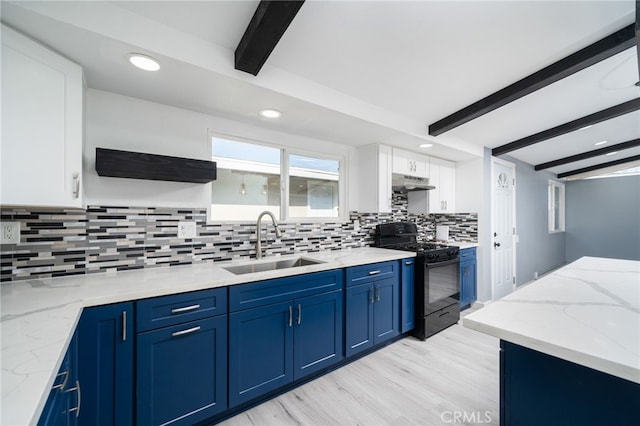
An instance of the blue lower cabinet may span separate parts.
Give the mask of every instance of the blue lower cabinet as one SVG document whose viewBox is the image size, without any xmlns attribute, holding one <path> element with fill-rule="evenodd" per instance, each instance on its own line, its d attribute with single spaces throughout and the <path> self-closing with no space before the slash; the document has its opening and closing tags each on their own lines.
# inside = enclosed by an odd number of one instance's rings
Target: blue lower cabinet
<svg viewBox="0 0 640 426">
<path fill-rule="evenodd" d="M 346 355 L 350 356 L 363 351 L 400 334 L 399 322 L 400 318 L 399 284 L 397 275 L 395 277 L 372 281 L 370 284 L 363 284 L 347 287 L 346 292 Z"/>
<path fill-rule="evenodd" d="M 333 365 L 343 359 L 342 321 L 343 315 L 342 300 L 343 294 L 341 290 L 300 298 L 290 301 L 232 313 L 229 316 L 229 407 L 236 406 L 282 387 L 296 380 Z"/>
<path fill-rule="evenodd" d="M 473 302 L 477 300 L 477 283 L 476 248 L 470 248 L 466 249 L 460 250 L 460 298 L 460 309 L 468 308 Z"/>
<path fill-rule="evenodd" d="M 293 306 L 291 302 L 280 303 L 233 313 L 229 314 L 229 406 L 232 407 L 255 398 L 289 383 L 293 380 Z"/>
<path fill-rule="evenodd" d="M 79 406 L 79 385 L 77 375 L 77 339 L 75 334 L 70 343 L 58 373 L 55 378 L 42 414 L 37 425 L 56 426 L 69 426 L 76 425 Z"/>
<path fill-rule="evenodd" d="M 227 407 L 227 315 L 222 315 L 137 334 L 137 409 L 136 416 L 138 425 L 190 425 L 223 412 Z"/>
<path fill-rule="evenodd" d="M 415 301 L 415 261 L 412 259 L 404 259 L 400 261 L 402 263 L 401 270 L 401 313 L 400 332 L 405 333 L 411 330 L 415 327 L 415 309 L 414 305 Z"/>
<path fill-rule="evenodd" d="M 399 312 L 400 308 L 399 293 L 399 286 L 397 278 L 387 278 L 389 279 L 379 280 L 374 282 L 374 293 L 375 299 L 373 305 L 374 313 L 373 317 L 374 325 L 374 345 L 399 335 Z"/>
<path fill-rule="evenodd" d="M 363 284 L 346 288 L 346 347 L 345 351 L 347 357 L 367 349 L 373 347 L 373 338 L 374 334 L 373 329 L 373 303 L 374 297 L 372 284 Z"/>
<path fill-rule="evenodd" d="M 79 425 L 114 425 L 123 426 L 133 424 L 133 398 L 134 378 L 133 367 L 134 361 L 133 302 L 87 308 L 83 311 L 78 328 L 78 377 L 81 399 L 78 421 Z"/>
<path fill-rule="evenodd" d="M 294 300 L 294 310 L 295 316 L 294 327 L 294 381 L 331 365 L 343 359 L 342 331 L 343 327 L 343 294 L 341 290 L 329 293 Z"/>
</svg>

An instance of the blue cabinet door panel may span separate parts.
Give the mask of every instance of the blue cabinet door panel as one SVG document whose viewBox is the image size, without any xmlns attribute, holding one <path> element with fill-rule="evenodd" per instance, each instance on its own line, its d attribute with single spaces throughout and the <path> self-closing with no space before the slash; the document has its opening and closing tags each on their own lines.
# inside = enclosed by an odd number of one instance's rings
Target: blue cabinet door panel
<svg viewBox="0 0 640 426">
<path fill-rule="evenodd" d="M 293 304 L 286 302 L 233 313 L 229 315 L 229 406 L 231 407 L 250 400 L 272 390 L 279 388 L 293 380 Z"/>
<path fill-rule="evenodd" d="M 343 358 L 342 320 L 343 316 L 342 290 L 295 300 L 294 305 L 295 318 L 294 325 L 294 380 L 295 380 L 334 364 Z"/>
<path fill-rule="evenodd" d="M 379 343 L 391 338 L 399 335 L 399 309 L 400 305 L 399 298 L 399 287 L 397 278 L 389 278 L 382 280 L 375 280 L 374 285 L 375 299 L 373 308 L 374 310 L 374 344 Z"/>
<path fill-rule="evenodd" d="M 477 299 L 477 275 L 476 252 L 476 248 L 469 248 L 460 251 L 460 308 L 466 308 Z"/>
<path fill-rule="evenodd" d="M 137 341 L 137 425 L 190 425 L 220 413 L 226 409 L 227 317 L 224 315 L 191 322 L 138 334 Z"/>
<path fill-rule="evenodd" d="M 415 295 L 415 287 L 414 283 L 415 279 L 415 262 L 412 258 L 411 260 L 404 259 L 400 261 L 402 263 L 401 274 L 401 315 L 400 332 L 405 333 L 411 330 L 415 327 L 415 309 L 414 305 Z"/>
<path fill-rule="evenodd" d="M 367 349 L 373 346 L 373 287 L 370 283 L 356 286 L 347 287 L 346 292 L 346 356 L 350 356 Z"/>
<path fill-rule="evenodd" d="M 133 423 L 133 336 L 133 303 L 123 303 L 84 309 L 78 328 L 78 374 L 81 387 L 81 409 L 78 421 L 80 425 L 129 425 Z"/>
</svg>

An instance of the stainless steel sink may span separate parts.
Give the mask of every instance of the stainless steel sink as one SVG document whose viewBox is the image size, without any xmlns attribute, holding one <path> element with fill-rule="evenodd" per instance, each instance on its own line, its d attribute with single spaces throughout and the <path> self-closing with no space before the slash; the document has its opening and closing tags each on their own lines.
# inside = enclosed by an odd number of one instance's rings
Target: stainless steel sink
<svg viewBox="0 0 640 426">
<path fill-rule="evenodd" d="M 268 262 L 258 262 L 249 264 L 234 266 L 224 267 L 224 269 L 236 275 L 259 272 L 284 269 L 317 264 L 324 263 L 326 262 L 308 258 L 300 257 L 295 259 L 280 260 Z"/>
</svg>

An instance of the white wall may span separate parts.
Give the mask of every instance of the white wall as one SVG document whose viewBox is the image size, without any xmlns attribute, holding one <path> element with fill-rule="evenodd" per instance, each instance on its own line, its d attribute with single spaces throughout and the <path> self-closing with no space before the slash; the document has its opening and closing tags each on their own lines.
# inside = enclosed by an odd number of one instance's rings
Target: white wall
<svg viewBox="0 0 640 426">
<path fill-rule="evenodd" d="M 349 158 L 355 152 L 353 148 L 334 143 L 277 131 L 216 116 L 199 113 L 103 91 L 88 89 L 86 93 L 85 141 L 83 155 L 86 205 L 161 207 L 208 207 L 210 199 L 211 184 L 200 184 L 102 177 L 95 172 L 95 147 L 125 150 L 208 160 L 211 156 L 210 152 L 209 129 L 221 134 L 284 146 L 314 153 L 345 157 L 349 168 Z M 355 194 L 357 183 L 350 172 L 347 178 L 347 194 Z M 354 202 L 348 204 L 348 210 L 358 209 Z"/>
</svg>

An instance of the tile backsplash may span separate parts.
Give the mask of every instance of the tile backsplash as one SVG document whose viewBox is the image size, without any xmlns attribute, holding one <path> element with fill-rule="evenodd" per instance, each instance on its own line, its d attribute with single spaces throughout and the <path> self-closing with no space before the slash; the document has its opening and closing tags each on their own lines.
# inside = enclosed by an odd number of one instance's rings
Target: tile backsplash
<svg viewBox="0 0 640 426">
<path fill-rule="evenodd" d="M 21 221 L 21 243 L 0 246 L 1 256 L 1 281 L 9 281 L 36 278 L 105 272 L 109 270 L 122 270 L 228 260 L 255 257 L 256 224 L 207 224 L 207 209 L 187 209 L 89 206 L 86 210 L 23 208 L 3 208 L 0 212 L 2 221 Z M 302 253 L 368 246 L 373 244 L 373 236 L 376 224 L 389 221 L 409 220 L 418 223 L 421 241 L 434 239 L 436 224 L 450 225 L 450 236 L 458 241 L 477 241 L 477 214 L 427 215 L 407 214 L 407 197 L 397 193 L 391 213 L 376 214 L 351 212 L 348 221 L 283 223 L 280 227 L 283 235 L 277 240 L 272 226 L 268 223 L 262 230 L 269 243 L 263 245 L 266 255 Z M 177 230 L 179 221 L 194 221 L 197 225 L 197 237 L 190 239 L 177 238 Z"/>
</svg>

